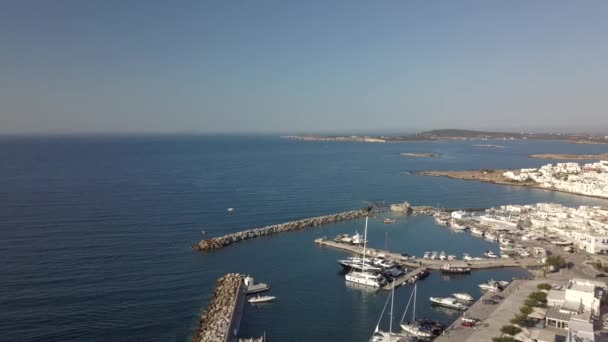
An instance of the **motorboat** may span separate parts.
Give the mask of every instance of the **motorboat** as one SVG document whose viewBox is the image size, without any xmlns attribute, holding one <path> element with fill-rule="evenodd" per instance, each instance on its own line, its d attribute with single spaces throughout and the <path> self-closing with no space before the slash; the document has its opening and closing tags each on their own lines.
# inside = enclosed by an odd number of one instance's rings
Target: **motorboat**
<svg viewBox="0 0 608 342">
<path fill-rule="evenodd" d="M 357 232 L 352 237 L 351 243 L 355 245 L 359 245 L 364 243 L 364 240 L 362 236 Z"/>
<path fill-rule="evenodd" d="M 498 240 L 498 242 L 502 245 L 510 245 L 514 243 L 515 242 L 511 239 L 510 239 L 504 235 L 501 235 Z"/>
<path fill-rule="evenodd" d="M 501 254 L 500 257 L 504 259 L 508 259 L 511 258 L 510 254 Z"/>
<path fill-rule="evenodd" d="M 493 280 L 491 280 L 486 283 L 480 284 L 478 285 L 480 289 L 492 292 L 501 292 L 503 289 L 503 287 L 497 282 Z"/>
<path fill-rule="evenodd" d="M 480 237 L 484 235 L 484 231 L 482 229 L 475 227 L 470 227 L 471 234 L 478 236 L 480 236 Z"/>
<path fill-rule="evenodd" d="M 385 224 L 391 224 L 397 221 L 395 219 L 385 218 L 383 220 L 384 225 Z"/>
<path fill-rule="evenodd" d="M 456 260 L 456 255 L 448 255 L 447 260 L 450 261 Z"/>
<path fill-rule="evenodd" d="M 276 299 L 276 297 L 274 296 L 265 296 L 257 295 L 259 296 L 249 298 L 248 301 L 250 303 L 263 303 L 270 302 Z"/>
<path fill-rule="evenodd" d="M 430 257 L 431 260 L 434 260 L 438 258 L 439 253 L 437 251 L 433 251 Z"/>
<path fill-rule="evenodd" d="M 468 261 L 474 259 L 467 253 L 463 253 L 463 260 Z"/>
<path fill-rule="evenodd" d="M 449 298 L 434 297 L 430 297 L 429 300 L 433 303 L 440 306 L 446 307 L 452 309 L 461 310 L 465 310 L 469 307 L 457 301 L 456 298 L 448 297 Z"/>
<path fill-rule="evenodd" d="M 233 208 L 227 208 L 227 212 L 229 212 L 230 213 L 235 211 L 235 209 Z"/>
<path fill-rule="evenodd" d="M 467 301 L 473 301 L 474 298 L 469 294 L 467 293 L 454 293 L 453 296 L 457 299 Z"/>
<path fill-rule="evenodd" d="M 372 260 L 373 265 L 378 266 L 386 270 L 387 269 L 393 268 L 399 266 L 399 264 L 393 261 L 388 260 L 381 258 L 376 258 Z"/>
<path fill-rule="evenodd" d="M 441 271 L 444 273 L 457 274 L 461 274 L 468 273 L 472 270 L 471 269 L 470 267 L 458 266 L 454 266 L 450 263 L 446 263 L 441 266 Z"/>
<path fill-rule="evenodd" d="M 496 258 L 498 257 L 493 251 L 489 250 L 485 252 L 484 255 L 485 256 L 489 258 Z"/>
<path fill-rule="evenodd" d="M 429 251 L 426 251 L 423 256 L 424 259 L 429 259 L 431 254 Z"/>
<path fill-rule="evenodd" d="M 527 250 L 523 249 L 518 249 L 518 254 L 522 257 L 526 257 L 530 256 L 530 254 Z"/>
<path fill-rule="evenodd" d="M 511 283 L 508 281 L 498 281 L 497 283 L 503 288 L 509 285 Z"/>
<path fill-rule="evenodd" d="M 439 259 L 441 260 L 445 260 L 447 257 L 446 253 L 444 251 L 441 251 L 440 255 L 439 253 Z"/>
</svg>

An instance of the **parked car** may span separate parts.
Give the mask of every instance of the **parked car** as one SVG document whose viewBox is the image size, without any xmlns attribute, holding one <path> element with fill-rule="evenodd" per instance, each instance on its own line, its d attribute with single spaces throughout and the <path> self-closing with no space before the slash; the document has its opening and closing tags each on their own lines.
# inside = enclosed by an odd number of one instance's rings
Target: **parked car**
<svg viewBox="0 0 608 342">
<path fill-rule="evenodd" d="M 504 297 L 499 295 L 494 295 L 490 297 L 490 299 L 495 301 L 499 301 L 504 299 Z"/>
<path fill-rule="evenodd" d="M 464 321 L 460 324 L 462 324 L 462 326 L 469 327 L 473 327 L 475 326 L 475 322 L 469 321 Z"/>
<path fill-rule="evenodd" d="M 483 298 L 482 303 L 488 305 L 494 305 L 498 303 L 494 300 L 488 299 L 484 299 Z"/>
</svg>

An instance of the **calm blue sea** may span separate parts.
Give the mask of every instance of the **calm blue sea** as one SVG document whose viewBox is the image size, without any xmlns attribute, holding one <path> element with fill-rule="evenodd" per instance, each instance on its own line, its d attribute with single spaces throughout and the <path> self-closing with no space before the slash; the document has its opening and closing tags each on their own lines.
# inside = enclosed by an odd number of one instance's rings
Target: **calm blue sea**
<svg viewBox="0 0 608 342">
<path fill-rule="evenodd" d="M 263 225 L 358 208 L 370 201 L 396 202 L 406 200 L 414 204 L 453 207 L 481 207 L 510 203 L 558 202 L 570 205 L 589 204 L 606 205 L 606 201 L 541 190 L 511 187 L 413 175 L 411 171 L 428 169 L 445 170 L 533 167 L 546 161 L 526 158 L 530 153 L 604 153 L 608 147 L 600 145 L 577 145 L 560 142 L 488 142 L 505 145 L 504 149 L 475 147 L 473 142 L 430 142 L 375 144 L 289 141 L 273 137 L 225 136 L 119 136 L 111 137 L 0 137 L 0 341 L 188 341 L 197 325 L 199 315 L 209 299 L 216 279 L 226 272 L 249 273 L 273 286 L 277 301 L 269 306 L 247 307 L 241 330 L 249 336 L 265 334 L 274 341 L 365 341 L 371 335 L 387 295 L 348 288 L 336 262 L 344 253 L 314 246 L 313 238 L 362 231 L 363 221 L 354 221 L 240 243 L 212 254 L 192 251 L 190 246 L 201 238 L 203 229 L 208 237 Z M 415 217 L 387 226 L 378 219 L 370 220 L 370 244 L 382 248 L 387 234 L 390 249 L 416 254 L 432 250 L 479 255 L 493 244 L 436 226 L 430 217 Z M 523 274 L 521 270 L 491 270 L 449 279 L 435 273 L 419 285 L 419 314 L 449 322 L 457 317 L 451 312 L 430 307 L 427 298 L 464 290 L 478 296 L 476 285 L 490 278 L 506 279 Z M 397 289 L 395 317 L 399 319 L 412 287 Z M 399 152 L 441 152 L 440 158 L 406 158 Z M 227 207 L 237 208 L 234 214 L 227 214 Z"/>
</svg>

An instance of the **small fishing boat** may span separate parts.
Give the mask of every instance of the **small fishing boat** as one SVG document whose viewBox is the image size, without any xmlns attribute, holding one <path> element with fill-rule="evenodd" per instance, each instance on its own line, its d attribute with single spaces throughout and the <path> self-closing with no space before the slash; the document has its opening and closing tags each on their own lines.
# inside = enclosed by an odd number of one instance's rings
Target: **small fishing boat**
<svg viewBox="0 0 608 342">
<path fill-rule="evenodd" d="M 248 301 L 250 303 L 261 303 L 270 302 L 276 299 L 276 297 L 274 296 L 265 296 L 257 295 L 259 296 L 249 298 Z"/>
<path fill-rule="evenodd" d="M 391 224 L 395 222 L 395 219 L 385 218 L 384 217 L 383 223 L 386 224 Z"/>
<path fill-rule="evenodd" d="M 453 296 L 457 299 L 463 300 L 466 301 L 471 301 L 474 299 L 470 294 L 466 293 L 454 293 Z"/>
<path fill-rule="evenodd" d="M 472 269 L 469 267 L 458 266 L 454 266 L 449 263 L 445 263 L 445 264 L 441 266 L 441 271 L 444 273 L 456 274 L 460 274 L 469 273 Z"/>
<path fill-rule="evenodd" d="M 233 212 L 236 210 L 233 208 L 227 208 L 227 211 L 229 212 Z"/>
<path fill-rule="evenodd" d="M 446 307 L 452 309 L 461 310 L 465 310 L 469 307 L 457 301 L 456 298 L 448 297 L 449 298 L 434 297 L 430 297 L 429 300 L 433 303 L 440 306 Z"/>
</svg>

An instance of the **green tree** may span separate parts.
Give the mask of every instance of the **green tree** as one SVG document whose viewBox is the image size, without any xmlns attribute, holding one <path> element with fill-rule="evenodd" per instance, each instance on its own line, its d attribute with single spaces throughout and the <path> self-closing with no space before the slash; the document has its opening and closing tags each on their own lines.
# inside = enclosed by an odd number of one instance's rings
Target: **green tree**
<svg viewBox="0 0 608 342">
<path fill-rule="evenodd" d="M 516 342 L 516 341 L 513 337 L 509 336 L 502 336 L 500 337 L 496 337 L 492 338 L 492 341 L 495 342 Z"/>
<path fill-rule="evenodd" d="M 505 325 L 507 326 L 503 326 L 500 331 L 505 334 L 513 336 L 517 334 L 523 330 L 518 327 L 513 325 Z"/>
<path fill-rule="evenodd" d="M 533 311 L 532 307 L 528 306 L 522 306 L 520 309 L 521 314 L 525 315 L 527 317 Z"/>
<path fill-rule="evenodd" d="M 528 316 L 522 313 L 520 313 L 516 315 L 509 321 L 513 324 L 519 325 L 520 326 L 524 326 L 526 323 L 527 317 Z"/>
<path fill-rule="evenodd" d="M 532 298 L 528 298 L 524 303 L 524 306 L 529 307 L 534 307 L 538 305 L 538 301 Z"/>
<path fill-rule="evenodd" d="M 559 255 L 555 255 L 557 256 L 549 256 L 546 261 L 546 265 L 551 266 L 553 266 L 559 269 L 566 267 L 566 263 L 565 259 L 561 256 Z"/>
<path fill-rule="evenodd" d="M 547 293 L 540 291 L 539 291 L 531 293 L 528 297 L 528 299 L 534 300 L 535 302 L 545 304 L 547 301 Z"/>
<path fill-rule="evenodd" d="M 544 283 L 540 283 L 542 284 L 538 284 L 537 287 L 538 290 L 547 290 L 547 291 L 552 289 L 552 286 L 550 284 Z"/>
</svg>

